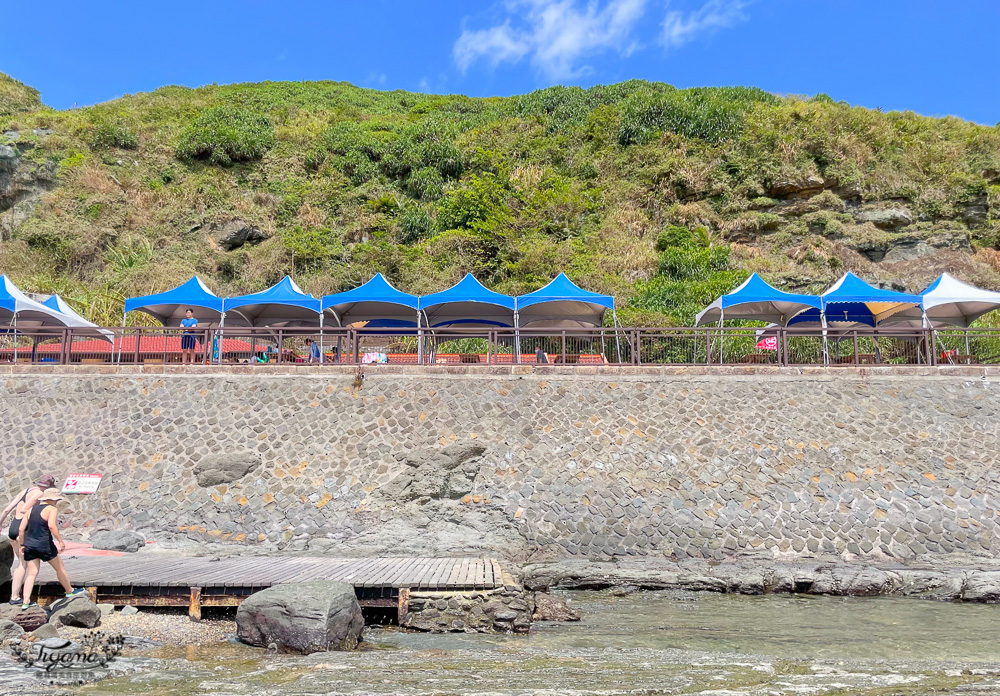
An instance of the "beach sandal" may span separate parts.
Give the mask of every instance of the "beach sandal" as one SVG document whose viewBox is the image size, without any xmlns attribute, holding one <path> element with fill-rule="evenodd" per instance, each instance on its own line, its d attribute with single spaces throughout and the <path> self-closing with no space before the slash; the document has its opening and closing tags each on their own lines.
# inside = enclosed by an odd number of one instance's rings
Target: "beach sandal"
<svg viewBox="0 0 1000 696">
<path fill-rule="evenodd" d="M 13 606 L 17 606 L 22 604 L 24 599 L 20 598 L 13 598 L 9 601 L 9 605 Z"/>
<path fill-rule="evenodd" d="M 22 611 L 26 611 L 30 609 L 38 608 L 39 605 L 35 602 L 29 603 L 22 603 L 21 608 Z"/>
<path fill-rule="evenodd" d="M 68 598 L 88 593 L 85 588 L 76 588 L 71 592 L 64 594 Z"/>
</svg>

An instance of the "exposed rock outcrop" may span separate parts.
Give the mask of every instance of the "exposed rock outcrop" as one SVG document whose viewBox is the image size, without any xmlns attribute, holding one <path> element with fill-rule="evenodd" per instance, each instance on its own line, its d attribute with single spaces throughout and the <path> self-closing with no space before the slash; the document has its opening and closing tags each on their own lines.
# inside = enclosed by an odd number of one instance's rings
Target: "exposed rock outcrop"
<svg viewBox="0 0 1000 696">
<path fill-rule="evenodd" d="M 4 143 L 0 140 L 0 240 L 9 239 L 15 229 L 31 215 L 42 194 L 56 186 L 56 165 L 55 161 L 35 162 L 22 158 L 22 146 L 15 142 Z"/>
<path fill-rule="evenodd" d="M 882 229 L 895 229 L 912 224 L 914 220 L 912 213 L 908 208 L 901 206 L 893 206 L 895 207 L 864 209 L 856 211 L 856 219 L 860 222 L 869 222 Z"/>
<path fill-rule="evenodd" d="M 664 559 L 616 562 L 601 562 L 578 560 L 531 564 L 522 567 L 521 578 L 526 588 L 542 592 L 552 588 L 575 589 L 599 589 L 621 587 L 651 590 L 678 590 L 720 592 L 746 594 L 793 593 L 840 596 L 893 596 L 981 602 L 1000 602 L 1000 571 L 949 567 L 938 570 L 922 568 L 880 568 L 876 566 L 848 563 L 799 564 L 758 561 L 727 562 L 715 565 L 693 561 L 677 562 Z"/>
<path fill-rule="evenodd" d="M 110 530 L 98 532 L 91 536 L 90 541 L 95 549 L 131 553 L 137 552 L 141 548 L 145 547 L 146 543 L 145 538 L 139 533 L 127 530 Z"/>
<path fill-rule="evenodd" d="M 237 635 L 241 641 L 259 647 L 274 647 L 278 652 L 306 654 L 331 650 L 352 650 L 358 646 L 364 626 L 364 620 L 352 586 L 347 583 L 324 581 L 298 584 L 277 585 L 252 595 L 240 605 L 237 614 Z"/>
<path fill-rule="evenodd" d="M 194 472 L 198 485 L 205 488 L 233 482 L 243 477 L 261 465 L 261 459 L 259 455 L 249 452 L 229 453 L 211 455 L 207 456 L 195 465 Z"/>
<path fill-rule="evenodd" d="M 419 500 L 440 499 L 444 498 L 459 499 L 472 491 L 474 479 L 480 467 L 478 459 L 485 451 L 483 446 L 466 444 L 453 444 L 438 450 L 432 449 L 420 450 L 409 455 L 403 460 L 408 468 L 380 489 L 380 495 L 402 503 Z"/>
<path fill-rule="evenodd" d="M 222 248 L 229 251 L 239 248 L 247 244 L 256 245 L 270 238 L 270 235 L 263 231 L 258 227 L 239 218 L 213 224 L 209 228 L 210 233 L 217 244 Z"/>
<path fill-rule="evenodd" d="M 409 611 L 401 621 L 402 626 L 416 630 L 436 633 L 455 632 L 478 633 L 527 633 L 530 627 L 534 608 L 529 594 L 518 588 L 504 588 L 493 591 L 472 592 L 467 594 L 442 596 L 438 593 L 415 593 L 410 596 Z"/>
<path fill-rule="evenodd" d="M 579 612 L 569 606 L 568 602 L 557 596 L 544 592 L 534 592 L 534 612 L 533 619 L 537 621 L 578 621 L 582 618 Z"/>
<path fill-rule="evenodd" d="M 821 191 L 826 183 L 822 177 L 813 174 L 794 178 L 784 178 L 773 181 L 768 190 L 768 195 L 775 198 L 804 198 L 815 194 Z"/>
</svg>

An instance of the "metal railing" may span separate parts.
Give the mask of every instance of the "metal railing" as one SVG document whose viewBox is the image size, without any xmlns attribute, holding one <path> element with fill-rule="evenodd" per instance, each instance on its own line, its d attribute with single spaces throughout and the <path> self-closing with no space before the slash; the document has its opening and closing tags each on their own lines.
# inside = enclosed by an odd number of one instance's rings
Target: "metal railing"
<svg viewBox="0 0 1000 696">
<path fill-rule="evenodd" d="M 675 365 L 679 366 L 748 365 L 804 366 L 809 365 L 1000 365 L 1000 329 L 892 329 L 822 330 L 818 329 L 702 327 L 696 328 L 617 328 L 548 330 L 530 329 L 406 329 L 394 331 L 347 328 L 219 328 L 109 327 L 97 329 L 45 328 L 20 328 L 0 335 L 0 364 L 213 364 L 349 365 L 370 364 L 455 365 Z"/>
</svg>

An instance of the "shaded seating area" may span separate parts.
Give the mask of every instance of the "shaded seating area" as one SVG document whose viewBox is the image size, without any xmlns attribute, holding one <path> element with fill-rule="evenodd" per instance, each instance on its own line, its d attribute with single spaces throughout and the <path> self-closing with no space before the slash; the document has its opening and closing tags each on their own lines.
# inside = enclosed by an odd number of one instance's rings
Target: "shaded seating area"
<svg viewBox="0 0 1000 696">
<path fill-rule="evenodd" d="M 718 362 L 723 362 L 727 343 L 721 330 L 725 321 L 768 322 L 767 326 L 756 331 L 757 341 L 748 353 L 745 342 L 737 348 L 742 363 L 769 363 L 768 353 L 784 364 L 806 364 L 818 362 L 829 365 L 930 364 L 936 362 L 958 364 L 979 364 L 984 358 L 971 348 L 973 341 L 987 347 L 986 337 L 971 327 L 974 321 L 1000 307 L 1000 293 L 978 288 L 944 273 L 918 295 L 873 286 L 849 271 L 819 295 L 789 293 L 776 289 L 755 274 L 732 292 L 721 296 L 697 315 L 696 325 L 715 323 L 720 330 L 715 342 Z M 958 337 L 964 344 L 960 347 L 953 344 Z M 1000 355 L 1000 351 L 993 351 L 993 361 Z"/>
</svg>

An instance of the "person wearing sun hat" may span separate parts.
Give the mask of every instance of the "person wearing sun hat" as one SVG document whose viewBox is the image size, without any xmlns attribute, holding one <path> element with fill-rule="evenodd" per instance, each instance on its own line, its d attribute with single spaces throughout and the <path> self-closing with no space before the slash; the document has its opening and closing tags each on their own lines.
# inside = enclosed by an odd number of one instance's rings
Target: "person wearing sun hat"
<svg viewBox="0 0 1000 696">
<path fill-rule="evenodd" d="M 14 497 L 0 515 L 0 522 L 6 519 L 7 515 L 13 512 L 13 516 L 7 533 L 18 562 L 17 567 L 13 569 L 11 576 L 11 592 L 10 605 L 22 605 L 21 590 L 25 575 L 26 566 L 22 557 L 21 546 L 19 540 L 21 523 L 26 512 L 34 505 L 45 490 L 56 486 L 56 479 L 51 475 L 44 475 L 36 481 L 34 485 L 24 489 L 21 493 Z"/>
<path fill-rule="evenodd" d="M 29 601 L 42 560 L 49 563 L 55 571 L 58 579 L 68 597 L 87 592 L 84 588 L 74 589 L 70 583 L 63 562 L 59 555 L 65 548 L 65 543 L 60 535 L 57 522 L 58 512 L 56 503 L 63 498 L 57 488 L 48 488 L 42 493 L 37 502 L 24 516 L 20 529 L 23 559 L 27 565 L 22 604 L 22 610 L 38 605 Z M 57 548 L 56 541 L 60 544 Z"/>
</svg>

